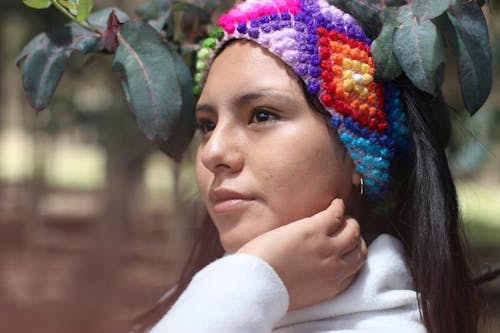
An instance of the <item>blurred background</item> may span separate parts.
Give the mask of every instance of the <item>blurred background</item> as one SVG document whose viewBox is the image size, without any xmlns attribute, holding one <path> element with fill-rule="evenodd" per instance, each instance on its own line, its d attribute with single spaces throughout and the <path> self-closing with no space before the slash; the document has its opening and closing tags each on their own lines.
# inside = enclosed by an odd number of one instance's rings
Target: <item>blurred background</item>
<svg viewBox="0 0 500 333">
<path fill-rule="evenodd" d="M 71 332 L 75 333 L 126 332 L 135 318 L 151 307 L 173 283 L 189 251 L 198 210 L 196 185 L 194 180 L 192 147 L 181 164 L 176 164 L 160 152 L 139 133 L 121 91 L 118 74 L 111 71 L 111 57 L 74 55 L 48 109 L 37 115 L 28 105 L 22 90 L 20 72 L 14 61 L 28 40 L 65 19 L 59 12 L 49 10 L 42 12 L 27 8 L 20 0 L 2 0 L 0 7 L 0 332 Z M 449 152 L 451 166 L 457 181 L 460 203 L 467 235 L 471 243 L 469 253 L 476 272 L 500 264 L 500 70 L 500 14 L 498 8 L 488 15 L 494 60 L 494 84 L 491 96 L 481 110 L 472 119 L 463 111 L 454 66 L 448 66 L 445 94 L 448 102 L 458 110 L 453 113 L 453 139 Z M 489 327 L 484 332 L 500 332 L 500 278 L 482 285 L 487 304 Z M 140 0 L 95 0 L 96 7 L 119 6 L 131 15 Z"/>
</svg>

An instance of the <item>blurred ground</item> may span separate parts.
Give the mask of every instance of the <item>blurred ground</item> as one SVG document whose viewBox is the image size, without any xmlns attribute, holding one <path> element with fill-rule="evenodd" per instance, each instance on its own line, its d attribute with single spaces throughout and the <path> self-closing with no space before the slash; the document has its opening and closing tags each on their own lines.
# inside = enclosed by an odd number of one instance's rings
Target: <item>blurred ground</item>
<svg viewBox="0 0 500 333">
<path fill-rule="evenodd" d="M 127 239 L 114 239 L 112 233 L 103 238 L 97 217 L 90 214 L 82 214 L 81 207 L 88 206 L 89 199 L 99 193 L 92 193 L 68 191 L 66 197 L 71 196 L 71 201 L 67 202 L 75 211 L 74 215 L 42 215 L 35 226 L 19 220 L 19 216 L 11 211 L 22 212 L 25 208 L 19 198 L 29 198 L 27 186 L 9 186 L 3 185 L 0 189 L 3 210 L 0 215 L 0 294 L 1 332 L 52 332 L 94 332 L 126 332 L 135 317 L 152 306 L 174 280 L 176 272 L 176 263 L 172 261 L 168 238 L 162 230 L 156 230 L 152 233 L 132 236 Z"/>
<path fill-rule="evenodd" d="M 160 231 L 150 235 L 135 236 L 126 240 L 108 242 L 99 235 L 98 220 L 90 216 L 49 216 L 44 216 L 38 222 L 39 226 L 30 226 L 15 219 L 5 220 L 5 211 L 0 213 L 0 292 L 1 332 L 75 332 L 126 332 L 135 316 L 151 307 L 167 287 L 174 282 L 175 267 L 169 257 L 168 241 Z M 10 199 L 4 196 L 8 190 L 12 196 L 24 195 L 26 189 L 2 186 L 1 190 L 3 208 Z M 78 194 L 72 192 L 73 200 L 71 204 L 77 211 L 80 204 L 85 206 L 89 193 L 82 193 L 78 202 Z"/>
</svg>

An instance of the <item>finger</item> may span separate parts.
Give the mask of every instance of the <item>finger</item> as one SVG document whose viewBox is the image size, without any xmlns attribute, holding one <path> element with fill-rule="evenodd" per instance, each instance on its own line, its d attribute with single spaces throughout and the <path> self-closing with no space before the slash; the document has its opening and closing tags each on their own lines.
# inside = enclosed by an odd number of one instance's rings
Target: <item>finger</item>
<svg viewBox="0 0 500 333">
<path fill-rule="evenodd" d="M 351 217 L 347 217 L 339 230 L 335 234 L 331 236 L 331 241 L 336 248 L 339 254 L 343 255 L 350 252 L 360 244 L 362 238 L 359 224 L 355 219 Z"/>
<path fill-rule="evenodd" d="M 339 293 L 348 288 L 356 278 L 360 272 L 362 265 L 358 268 L 359 269 L 354 270 L 350 273 L 344 278 L 341 281 L 339 285 Z"/>
<path fill-rule="evenodd" d="M 359 245 L 357 246 L 349 252 L 343 255 L 342 259 L 347 266 L 351 266 L 353 272 L 356 272 L 362 267 L 366 260 L 367 254 L 367 250 L 365 241 L 361 238 Z"/>
<path fill-rule="evenodd" d="M 366 245 L 364 241 L 362 241 L 360 251 L 355 250 L 348 254 L 344 260 L 348 260 L 343 264 L 347 265 L 347 269 L 343 270 L 346 275 L 341 281 L 339 285 L 339 293 L 346 289 L 346 288 L 350 286 L 354 279 L 356 278 L 366 261 Z"/>
<path fill-rule="evenodd" d="M 357 272 L 354 273 L 348 276 L 341 281 L 339 285 L 339 290 L 337 291 L 337 295 L 343 291 L 350 286 L 356 276 Z"/>
<path fill-rule="evenodd" d="M 335 233 L 343 223 L 344 213 L 345 208 L 343 200 L 339 198 L 335 198 L 326 209 L 310 217 L 310 219 L 324 228 L 325 232 L 329 235 Z"/>
</svg>

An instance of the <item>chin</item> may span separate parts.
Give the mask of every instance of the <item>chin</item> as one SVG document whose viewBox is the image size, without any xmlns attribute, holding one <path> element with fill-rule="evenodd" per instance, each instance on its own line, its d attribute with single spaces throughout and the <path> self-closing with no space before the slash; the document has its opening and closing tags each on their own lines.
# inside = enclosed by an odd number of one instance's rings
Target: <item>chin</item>
<svg viewBox="0 0 500 333">
<path fill-rule="evenodd" d="M 221 244 L 223 248 L 225 253 L 230 254 L 236 253 L 241 247 L 241 246 L 234 245 L 232 244 L 228 244 L 224 242 L 221 241 Z"/>
<path fill-rule="evenodd" d="M 241 248 L 249 242 L 260 235 L 260 233 L 252 234 L 245 232 L 237 231 L 239 232 L 231 232 L 224 234 L 219 234 L 220 242 L 226 253 L 235 253 Z"/>
<path fill-rule="evenodd" d="M 250 240 L 239 240 L 235 239 L 232 237 L 220 237 L 221 244 L 224 249 L 226 253 L 234 253 L 236 252 L 242 247 Z"/>
<path fill-rule="evenodd" d="M 220 242 L 226 253 L 234 253 L 249 242 L 263 234 L 272 230 L 280 226 L 278 223 L 262 224 L 255 223 L 255 220 L 274 220 L 270 217 L 256 214 L 249 220 L 240 217 L 239 219 L 231 220 L 218 220 L 215 224 L 218 231 Z"/>
</svg>

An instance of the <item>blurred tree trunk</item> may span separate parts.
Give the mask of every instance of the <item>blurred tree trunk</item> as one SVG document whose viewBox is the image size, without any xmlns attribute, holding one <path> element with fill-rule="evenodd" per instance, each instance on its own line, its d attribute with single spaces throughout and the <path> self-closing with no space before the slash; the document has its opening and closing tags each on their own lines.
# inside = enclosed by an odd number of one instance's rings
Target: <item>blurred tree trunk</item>
<svg viewBox="0 0 500 333">
<path fill-rule="evenodd" d="M 181 173 L 181 164 L 179 163 L 173 163 L 172 171 L 173 191 L 174 207 L 178 208 L 182 201 L 181 194 L 181 183 L 180 179 Z"/>
<path fill-rule="evenodd" d="M 117 232 L 126 238 L 131 237 L 134 229 L 133 226 L 144 216 L 143 201 L 143 179 L 144 163 L 147 156 L 146 154 L 120 162 L 122 156 L 115 157 L 116 152 L 108 151 L 107 176 L 107 187 L 104 193 L 106 202 L 104 215 L 106 221 L 114 226 L 112 231 Z"/>
<path fill-rule="evenodd" d="M 34 124 L 35 124 L 33 131 L 33 177 L 30 184 L 29 212 L 25 227 L 27 238 L 27 245 L 34 244 L 34 240 L 43 236 L 40 213 L 40 204 L 42 197 L 46 191 L 45 176 L 46 141 L 46 137 L 42 131 L 36 127 L 38 127 L 35 120 Z"/>
</svg>

